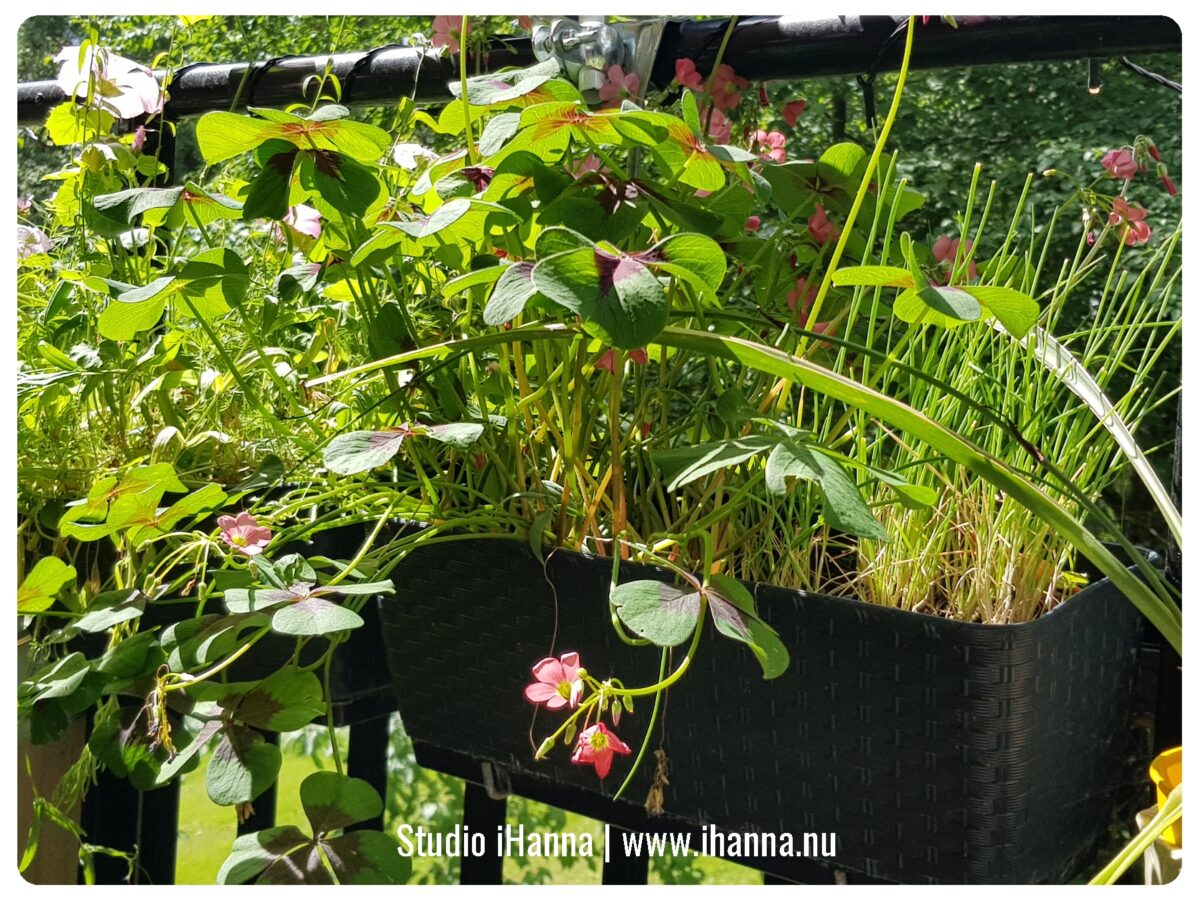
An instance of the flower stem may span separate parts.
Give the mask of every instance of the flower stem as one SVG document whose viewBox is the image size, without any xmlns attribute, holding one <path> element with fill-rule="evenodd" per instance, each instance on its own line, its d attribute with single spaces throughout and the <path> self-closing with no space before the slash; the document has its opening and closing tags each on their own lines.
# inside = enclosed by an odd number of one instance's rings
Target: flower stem
<svg viewBox="0 0 1200 899">
<path fill-rule="evenodd" d="M 614 800 L 619 799 L 632 781 L 640 766 L 651 740 L 662 702 L 663 691 L 656 693 L 649 723 L 639 751 L 624 781 L 614 796 Z M 659 676 L 660 680 L 665 676 L 668 658 L 668 651 L 664 648 L 661 655 L 660 672 Z"/>
<path fill-rule="evenodd" d="M 469 17 L 463 15 L 459 40 L 461 99 L 463 107 L 465 137 L 467 142 L 469 159 L 473 165 L 479 162 L 478 151 L 473 138 L 468 91 L 467 56 L 467 40 L 469 28 Z"/>
<path fill-rule="evenodd" d="M 696 625 L 692 640 L 685 657 L 675 671 L 667 678 L 647 687 L 628 689 L 609 688 L 611 695 L 633 697 L 659 694 L 667 689 L 679 680 L 687 670 L 696 653 L 706 616 L 707 608 L 707 596 L 702 592 L 700 596 L 700 607 Z"/>
<path fill-rule="evenodd" d="M 163 684 L 163 693 L 184 689 L 207 680 L 219 673 L 231 665 L 271 630 L 269 626 L 261 629 L 246 643 L 221 662 L 201 674 L 186 680 L 177 680 L 169 684 Z M 175 677 L 180 677 L 176 673 Z"/>
<path fill-rule="evenodd" d="M 808 321 L 820 322 L 820 312 L 859 212 L 869 191 L 872 179 L 899 111 L 910 64 L 915 28 L 915 17 L 909 16 L 904 55 L 890 109 L 864 173 L 858 190 L 810 311 Z M 803 335 L 795 352 L 796 357 L 803 356 L 809 340 L 808 335 Z"/>
<path fill-rule="evenodd" d="M 326 722 L 335 768 L 339 775 L 345 774 L 338 744 L 334 717 L 331 686 L 331 671 L 333 655 L 338 643 L 332 640 L 326 654 L 323 676 L 326 707 Z"/>
<path fill-rule="evenodd" d="M 715 101 L 712 97 L 718 71 L 722 62 L 728 44 L 738 19 L 738 16 L 731 16 L 723 36 L 708 79 L 705 85 L 705 91 L 709 97 L 703 129 L 703 138 L 707 139 L 713 113 L 715 109 Z"/>
</svg>

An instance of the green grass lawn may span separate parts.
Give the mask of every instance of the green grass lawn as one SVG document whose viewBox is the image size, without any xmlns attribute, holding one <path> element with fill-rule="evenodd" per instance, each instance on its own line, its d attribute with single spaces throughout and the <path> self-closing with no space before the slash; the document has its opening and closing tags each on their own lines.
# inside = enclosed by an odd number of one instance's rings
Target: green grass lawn
<svg viewBox="0 0 1200 899">
<path fill-rule="evenodd" d="M 237 832 L 234 809 L 216 806 L 207 797 L 204 784 L 207 756 L 196 770 L 183 777 L 180 806 L 176 882 L 180 884 L 213 884 Z M 506 858 L 503 877 L 506 883 L 597 884 L 601 882 L 603 823 L 568 812 L 560 829 L 581 834 L 591 832 L 597 858 Z M 650 883 L 761 884 L 762 873 L 716 858 L 698 857 L 685 860 L 651 860 Z M 330 762 L 319 765 L 313 758 L 285 748 L 279 782 L 276 821 L 281 824 L 293 823 L 308 830 L 299 801 L 299 786 L 303 779 L 316 770 L 333 768 Z M 432 859 L 414 859 L 414 881 L 457 883 L 457 865 L 450 869 Z M 551 809 L 519 798 L 509 803 L 509 823 L 513 824 L 544 820 L 554 817 Z M 399 821 L 384 823 L 391 833 Z M 447 780 L 428 772 L 421 772 L 421 776 Z M 405 789 L 404 785 L 396 784 L 393 788 Z"/>
</svg>

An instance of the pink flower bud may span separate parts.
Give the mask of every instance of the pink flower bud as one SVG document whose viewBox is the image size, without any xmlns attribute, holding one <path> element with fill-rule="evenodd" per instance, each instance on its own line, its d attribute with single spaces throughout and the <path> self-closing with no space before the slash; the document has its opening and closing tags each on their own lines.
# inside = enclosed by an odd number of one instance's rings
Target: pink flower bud
<svg viewBox="0 0 1200 899">
<path fill-rule="evenodd" d="M 1179 192 L 1177 187 L 1169 175 L 1165 164 L 1159 162 L 1156 167 L 1156 173 L 1167 192 L 1172 197 L 1177 196 Z"/>
<path fill-rule="evenodd" d="M 1130 180 L 1138 173 L 1138 165 L 1133 153 L 1127 147 L 1117 150 L 1111 150 L 1102 158 L 1101 163 L 1104 168 L 1110 172 L 1113 177 Z"/>
</svg>

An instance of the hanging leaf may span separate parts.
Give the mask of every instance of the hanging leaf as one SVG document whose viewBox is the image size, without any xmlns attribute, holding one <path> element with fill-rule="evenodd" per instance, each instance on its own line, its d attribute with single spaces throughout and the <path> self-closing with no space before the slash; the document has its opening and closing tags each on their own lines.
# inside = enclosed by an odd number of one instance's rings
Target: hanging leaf
<svg viewBox="0 0 1200 899">
<path fill-rule="evenodd" d="M 143 614 L 148 597 L 138 589 L 114 591 L 97 595 L 87 607 L 87 613 L 70 625 L 77 631 L 92 633 L 102 633 L 117 624 L 137 618 Z"/>
<path fill-rule="evenodd" d="M 700 609 L 700 594 L 695 592 L 687 593 L 671 585 L 651 580 L 643 580 L 621 584 L 611 590 L 610 601 L 622 623 L 637 635 L 661 647 L 673 647 L 681 644 L 691 637 L 695 629 Z"/>
<path fill-rule="evenodd" d="M 279 221 L 286 217 L 291 206 L 292 175 L 300 153 L 299 149 L 281 141 L 273 141 L 263 146 L 275 150 L 260 161 L 260 170 L 245 194 L 243 214 L 246 219 L 265 218 Z"/>
<path fill-rule="evenodd" d="M 265 679 L 252 684 L 248 690 L 226 703 L 238 720 L 258 729 L 279 732 L 298 730 L 326 712 L 321 682 L 315 673 L 290 665 L 273 673 Z"/>
<path fill-rule="evenodd" d="M 428 437 L 438 442 L 464 449 L 475 443 L 483 434 L 483 424 L 468 422 L 425 426 L 418 428 L 417 433 Z"/>
<path fill-rule="evenodd" d="M 162 316 L 167 300 L 178 288 L 173 274 L 157 278 L 149 284 L 125 292 L 109 303 L 100 315 L 97 324 L 101 335 L 112 340 L 131 340 L 139 333 L 154 327 Z"/>
<path fill-rule="evenodd" d="M 178 303 L 180 313 L 187 316 L 197 313 L 208 319 L 216 318 L 229 312 L 231 307 L 240 305 L 246 295 L 250 281 L 249 270 L 240 256 L 231 248 L 214 248 L 200 253 L 188 260 L 178 274 L 178 280 L 183 294 L 190 302 Z"/>
<path fill-rule="evenodd" d="M 301 187 L 314 193 L 313 200 L 319 210 L 330 218 L 339 213 L 342 217 L 362 218 L 383 195 L 383 185 L 372 170 L 349 156 L 329 151 L 301 151 L 298 162 L 297 174 Z"/>
<path fill-rule="evenodd" d="M 772 679 L 781 675 L 787 670 L 790 660 L 787 650 L 775 631 L 759 618 L 753 597 L 741 582 L 727 575 L 716 574 L 709 577 L 712 587 L 708 592 L 708 604 L 717 630 L 725 636 L 745 644 L 750 648 L 763 670 L 764 679 Z"/>
<path fill-rule="evenodd" d="M 498 114 L 489 119 L 479 139 L 478 145 L 479 153 L 484 157 L 489 157 L 498 152 L 519 130 L 521 118 L 520 112 Z"/>
<path fill-rule="evenodd" d="M 320 636 L 361 627 L 364 623 L 363 619 L 355 612 L 337 603 L 314 595 L 297 602 L 285 604 L 274 613 L 271 620 L 272 629 L 278 633 L 301 637 Z"/>
<path fill-rule="evenodd" d="M 720 305 L 715 292 L 720 286 L 726 274 L 726 256 L 720 246 L 712 239 L 699 234 L 685 233 L 670 236 L 643 253 L 635 254 L 635 258 L 653 268 L 679 277 L 693 286 L 714 305 Z"/>
<path fill-rule="evenodd" d="M 301 802 L 314 834 L 311 838 L 295 826 L 282 826 L 238 837 L 217 877 L 218 883 L 227 884 L 255 882 L 259 884 L 403 884 L 411 876 L 411 860 L 400 855 L 398 843 L 388 835 L 376 831 L 358 830 L 346 833 L 345 828 L 379 817 L 384 809 L 378 794 L 364 781 L 331 772 L 317 772 L 306 778 L 300 787 Z"/>
</svg>

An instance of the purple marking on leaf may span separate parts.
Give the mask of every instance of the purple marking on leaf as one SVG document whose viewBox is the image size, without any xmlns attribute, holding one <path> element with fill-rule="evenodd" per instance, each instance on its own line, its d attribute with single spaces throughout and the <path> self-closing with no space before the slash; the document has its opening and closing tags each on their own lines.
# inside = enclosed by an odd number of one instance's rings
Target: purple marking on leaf
<svg viewBox="0 0 1200 899">
<path fill-rule="evenodd" d="M 608 295 L 612 290 L 614 282 L 617 278 L 616 273 L 622 261 L 621 257 L 613 256 L 596 248 L 593 253 L 600 283 L 601 295 Z"/>
<path fill-rule="evenodd" d="M 468 166 L 461 170 L 462 175 L 472 184 L 476 191 L 484 190 L 490 183 L 494 175 L 494 168 L 483 166 Z"/>
<path fill-rule="evenodd" d="M 340 178 L 340 173 L 341 161 L 337 153 L 326 150 L 316 150 L 312 152 L 314 159 L 314 165 L 317 171 L 328 177 L 335 178 Z"/>
<path fill-rule="evenodd" d="M 373 448 L 386 448 L 390 449 L 393 445 L 398 449 L 405 439 L 412 436 L 413 432 L 407 428 L 399 428 L 395 430 L 371 432 L 367 440 L 368 445 Z"/>
<path fill-rule="evenodd" d="M 626 256 L 622 256 L 619 261 L 612 276 L 613 283 L 616 283 L 636 277 L 645 269 L 638 261 Z"/>
<path fill-rule="evenodd" d="M 298 149 L 287 150 L 271 156 L 267 162 L 267 165 L 274 169 L 276 173 L 282 177 L 286 177 L 290 176 Z"/>
<path fill-rule="evenodd" d="M 750 631 L 743 617 L 742 612 L 731 603 L 713 592 L 709 591 L 708 596 L 710 609 L 715 622 L 726 624 L 747 639 L 751 639 Z"/>
<path fill-rule="evenodd" d="M 651 264 L 667 262 L 668 260 L 665 254 L 657 247 L 654 247 L 638 253 L 631 254 L 631 257 L 642 262 Z"/>
</svg>

